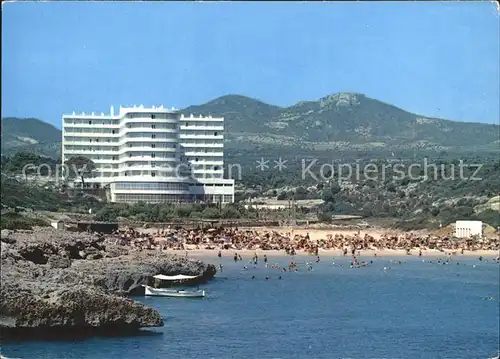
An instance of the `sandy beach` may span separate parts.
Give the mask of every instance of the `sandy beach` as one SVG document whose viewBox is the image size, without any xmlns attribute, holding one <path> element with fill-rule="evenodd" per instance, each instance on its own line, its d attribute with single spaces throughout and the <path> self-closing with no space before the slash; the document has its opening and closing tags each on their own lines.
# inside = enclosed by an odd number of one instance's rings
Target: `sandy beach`
<svg viewBox="0 0 500 359">
<path fill-rule="evenodd" d="M 476 257 L 495 258 L 500 255 L 500 251 L 490 250 L 464 251 L 463 255 L 458 251 L 447 251 L 429 250 L 422 250 L 422 257 L 442 257 L 449 256 L 458 257 L 462 256 L 469 257 Z M 268 257 L 279 257 L 288 256 L 284 250 L 246 250 L 248 249 L 238 250 L 230 249 L 221 251 L 221 255 L 225 257 L 232 257 L 236 252 L 244 258 L 252 258 L 255 253 L 261 258 L 264 254 Z M 407 255 L 405 250 L 400 249 L 396 250 L 385 249 L 383 250 L 367 250 L 355 251 L 361 257 L 374 257 L 375 255 L 379 257 L 397 256 L 404 257 L 417 257 L 419 253 L 418 248 L 410 251 L 411 255 Z M 165 251 L 167 253 L 176 254 L 180 256 L 185 256 L 187 252 L 188 257 L 203 258 L 217 258 L 219 250 L 217 249 L 212 250 L 206 249 L 196 249 L 195 246 L 188 246 L 187 250 L 174 250 L 170 249 Z M 319 257 L 333 257 L 338 258 L 343 256 L 342 250 L 329 250 L 319 249 Z M 298 250 L 295 256 L 314 257 L 315 255 Z M 349 255 L 345 257 L 351 257 Z"/>
<path fill-rule="evenodd" d="M 451 240 L 443 236 L 437 236 L 430 231 L 416 231 L 409 233 L 383 228 L 368 228 L 359 230 L 340 228 L 323 229 L 300 227 L 240 227 L 234 232 L 228 232 L 216 234 L 208 230 L 189 233 L 185 231 L 180 237 L 180 245 L 162 247 L 162 251 L 179 255 L 205 259 L 217 257 L 220 250 L 223 257 L 232 256 L 236 253 L 245 258 L 252 258 L 256 252 L 259 257 L 265 255 L 269 257 L 287 256 L 285 249 L 294 237 L 295 255 L 311 257 L 316 249 L 320 257 L 337 258 L 345 256 L 351 257 L 353 248 L 356 248 L 355 256 L 364 257 L 396 257 L 408 257 L 415 256 L 431 257 L 460 256 L 494 258 L 498 257 L 500 253 L 497 245 L 466 245 L 466 240 L 462 239 Z M 137 231 L 152 238 L 162 229 L 156 228 L 138 228 Z M 224 246 L 220 244 L 220 238 L 240 238 L 239 245 Z M 477 243 L 498 243 L 498 238 L 491 237 Z M 276 242 L 281 240 L 285 242 L 277 246 L 265 246 L 266 241 Z M 334 239 L 336 244 L 332 246 L 324 245 L 327 238 Z M 434 246 L 425 238 L 434 238 Z M 298 241 L 303 241 L 302 245 L 298 245 Z"/>
</svg>

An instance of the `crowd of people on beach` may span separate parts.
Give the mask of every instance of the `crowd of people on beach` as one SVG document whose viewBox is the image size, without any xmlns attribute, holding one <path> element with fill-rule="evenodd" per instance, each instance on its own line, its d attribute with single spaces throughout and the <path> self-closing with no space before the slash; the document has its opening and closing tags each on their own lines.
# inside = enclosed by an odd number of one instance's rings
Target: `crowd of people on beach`
<svg viewBox="0 0 500 359">
<path fill-rule="evenodd" d="M 114 232 L 113 237 L 114 243 L 128 246 L 141 250 L 145 249 L 154 250 L 184 250 L 197 249 L 220 250 L 276 250 L 283 251 L 289 255 L 295 255 L 298 250 L 318 256 L 320 249 L 325 250 L 331 249 L 343 251 L 344 256 L 349 254 L 354 255 L 356 251 L 367 250 L 405 250 L 409 256 L 414 251 L 431 250 L 448 251 L 454 254 L 480 250 L 500 250 L 500 238 L 455 238 L 450 236 L 418 235 L 413 233 L 397 234 L 385 234 L 376 239 L 367 233 L 343 234 L 329 234 L 324 238 L 317 240 L 311 239 L 308 233 L 304 235 L 289 232 L 245 230 L 234 228 L 187 229 L 167 227 L 167 228 L 148 233 L 131 228 Z"/>
</svg>

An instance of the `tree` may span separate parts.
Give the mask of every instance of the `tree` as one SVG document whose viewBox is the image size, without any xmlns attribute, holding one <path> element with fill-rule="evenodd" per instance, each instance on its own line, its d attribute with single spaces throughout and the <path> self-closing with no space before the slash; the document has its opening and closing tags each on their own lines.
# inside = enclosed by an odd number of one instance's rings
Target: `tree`
<svg viewBox="0 0 500 359">
<path fill-rule="evenodd" d="M 4 159 L 2 163 L 2 170 L 9 173 L 34 174 L 38 174 L 46 176 L 52 173 L 55 167 L 56 163 L 53 159 L 47 157 L 43 157 L 30 152 L 18 152 L 13 155 L 9 157 Z"/>
<path fill-rule="evenodd" d="M 295 193 L 295 200 L 301 200 L 306 199 L 307 195 L 307 190 L 303 187 L 297 187 Z"/>
<path fill-rule="evenodd" d="M 320 222 L 329 223 L 332 221 L 332 213 L 330 212 L 322 212 L 318 214 L 318 219 Z"/>
<path fill-rule="evenodd" d="M 221 215 L 222 218 L 231 219 L 241 218 L 241 214 L 239 210 L 235 206 L 231 206 L 229 204 L 222 208 Z"/>
<path fill-rule="evenodd" d="M 84 185 L 84 180 L 87 175 L 88 178 L 92 172 L 96 168 L 94 162 L 86 157 L 82 156 L 73 157 L 66 161 L 66 164 L 69 168 L 69 176 L 79 176 L 82 183 L 82 188 Z"/>
<path fill-rule="evenodd" d="M 336 182 L 335 182 L 331 184 L 330 189 L 333 195 L 334 195 L 338 194 L 341 190 L 341 189 L 340 185 Z"/>
<path fill-rule="evenodd" d="M 220 218 L 220 213 L 217 208 L 205 208 L 201 214 L 202 218 L 212 219 L 216 219 Z"/>
<path fill-rule="evenodd" d="M 326 202 L 330 202 L 334 203 L 335 201 L 334 194 L 331 189 L 324 189 L 322 195 L 323 202 L 324 201 Z"/>
</svg>

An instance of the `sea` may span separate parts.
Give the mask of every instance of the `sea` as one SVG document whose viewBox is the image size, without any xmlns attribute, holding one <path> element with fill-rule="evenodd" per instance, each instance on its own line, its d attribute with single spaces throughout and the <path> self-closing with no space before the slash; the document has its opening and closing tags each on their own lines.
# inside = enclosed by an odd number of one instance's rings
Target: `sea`
<svg viewBox="0 0 500 359">
<path fill-rule="evenodd" d="M 484 359 L 497 356 L 499 349 L 499 295 L 500 265 L 492 260 L 482 261 L 474 257 L 456 257 L 446 265 L 430 257 L 366 257 L 360 259 L 371 263 L 363 268 L 351 268 L 348 256 L 335 258 L 322 256 L 319 263 L 314 262 L 315 257 L 296 257 L 299 272 L 285 272 L 265 267 L 261 257 L 256 268 L 245 259 L 236 263 L 229 256 L 206 260 L 223 267 L 214 280 L 202 286 L 208 296 L 200 299 L 141 297 L 135 299 L 158 310 L 164 318 L 165 326 L 145 331 L 141 335 L 122 337 L 96 337 L 73 340 L 3 342 L 2 354 L 11 358 L 35 359 L 46 358 L 132 359 L 145 358 L 246 358 L 272 359 L 285 358 L 399 358 L 421 358 Z M 270 257 L 268 263 L 288 264 L 290 257 Z M 305 269 L 308 261 L 313 262 L 312 270 Z"/>
</svg>

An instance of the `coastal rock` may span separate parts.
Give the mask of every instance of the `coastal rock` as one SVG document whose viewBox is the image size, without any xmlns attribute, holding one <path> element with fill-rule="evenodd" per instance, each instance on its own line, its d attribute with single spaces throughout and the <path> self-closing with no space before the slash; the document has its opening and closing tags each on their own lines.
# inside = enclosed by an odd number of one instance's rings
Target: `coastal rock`
<svg viewBox="0 0 500 359">
<path fill-rule="evenodd" d="M 10 244 L 15 243 L 15 239 L 12 236 L 13 231 L 6 229 L 2 229 L 0 233 L 0 237 L 1 241 L 2 242 Z"/>
<path fill-rule="evenodd" d="M 68 258 L 55 255 L 53 255 L 48 258 L 47 264 L 52 268 L 69 268 L 71 265 L 71 260 Z"/>
<path fill-rule="evenodd" d="M 104 245 L 105 238 L 95 234 L 60 231 L 53 229 L 37 229 L 33 231 L 13 232 L 8 234 L 10 243 L 2 241 L 1 265 L 0 312 L 0 328 L 2 334 L 17 333 L 39 333 L 48 331 L 59 330 L 66 334 L 70 332 L 79 333 L 86 330 L 101 329 L 112 331 L 135 330 L 139 328 L 163 326 L 163 320 L 157 311 L 127 297 L 127 295 L 144 294 L 142 284 L 149 284 L 153 275 L 160 274 L 172 275 L 176 274 L 197 275 L 199 282 L 212 279 L 216 271 L 214 265 L 208 265 L 179 256 L 163 254 L 153 251 L 136 251 L 113 245 Z"/>
<path fill-rule="evenodd" d="M 157 311 L 132 300 L 108 294 L 101 290 L 86 286 L 77 286 L 69 288 L 64 288 L 53 291 L 47 291 L 43 294 L 34 295 L 32 290 L 11 283 L 3 286 L 0 290 L 0 325 L 4 331 L 13 328 L 52 328 L 63 327 L 67 328 L 104 327 L 108 329 L 129 327 L 134 328 L 158 326 L 163 326 L 163 320 Z"/>
</svg>

